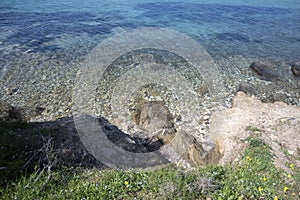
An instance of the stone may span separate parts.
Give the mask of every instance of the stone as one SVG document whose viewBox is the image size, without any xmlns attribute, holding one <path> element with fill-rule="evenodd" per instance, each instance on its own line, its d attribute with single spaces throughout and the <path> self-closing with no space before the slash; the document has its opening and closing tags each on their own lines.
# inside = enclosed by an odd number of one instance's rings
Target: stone
<svg viewBox="0 0 300 200">
<path fill-rule="evenodd" d="M 152 101 L 148 102 L 145 102 L 138 105 L 136 113 L 133 118 L 134 118 L 133 121 L 141 128 L 146 131 L 147 135 L 151 137 L 155 137 L 159 139 L 165 144 L 169 143 L 173 138 L 176 131 L 174 127 L 174 120 L 168 109 L 164 104 L 162 101 Z"/>
<path fill-rule="evenodd" d="M 251 96 L 251 95 L 255 95 L 257 94 L 255 86 L 249 83 L 243 82 L 242 82 L 239 84 L 238 91 L 241 91 Z"/>
<path fill-rule="evenodd" d="M 0 101 L 0 121 L 23 121 L 22 117 L 21 112 L 19 109 L 12 106 L 6 102 L 4 101 Z"/>
<path fill-rule="evenodd" d="M 45 109 L 42 107 L 37 107 L 33 105 L 24 107 L 16 107 L 12 106 L 6 102 L 0 100 L 0 121 L 14 122 L 19 121 L 30 121 L 31 118 L 42 114 L 42 113 Z"/>
<path fill-rule="evenodd" d="M 252 70 L 260 79 L 268 81 L 274 81 L 279 79 L 278 74 L 277 76 L 275 68 L 269 63 L 263 62 L 262 62 L 255 62 L 251 63 L 250 67 Z"/>
<path fill-rule="evenodd" d="M 33 118 L 37 116 L 39 116 L 44 112 L 45 108 L 43 107 L 32 105 L 21 108 L 20 109 L 20 113 L 21 111 L 24 120 L 27 121 L 28 121 Z"/>
<path fill-rule="evenodd" d="M 158 140 L 163 143 L 156 147 L 161 148 L 158 146 L 163 145 L 165 150 L 164 152 L 165 156 L 174 162 L 177 159 L 183 160 L 191 166 L 203 166 L 208 164 L 217 163 L 222 156 L 217 145 L 209 141 L 200 142 L 192 135 L 181 129 L 176 131 L 174 127 L 174 120 L 168 109 L 162 101 L 152 101 L 148 102 L 141 102 L 138 106 L 135 114 L 133 118 L 134 123 L 140 128 L 144 130 L 146 137 Z M 171 158 L 176 154 L 176 159 Z M 207 114 L 204 118 L 209 119 Z"/>
<path fill-rule="evenodd" d="M 177 154 L 179 154 L 182 159 L 186 161 L 192 166 L 196 167 L 197 166 L 204 166 L 204 165 L 216 163 L 221 159 L 222 155 L 219 151 L 218 145 L 213 145 L 209 148 L 204 148 L 204 144 L 200 143 L 195 137 L 181 130 L 180 130 L 176 132 L 176 135 L 170 144 Z"/>
<path fill-rule="evenodd" d="M 291 70 L 294 76 L 295 76 L 299 77 L 300 75 L 300 63 L 296 62 L 295 62 L 291 64 Z"/>
<path fill-rule="evenodd" d="M 145 54 L 133 55 L 133 61 L 137 63 L 144 64 L 148 63 L 152 63 L 156 60 L 154 60 L 154 56 L 152 54 L 148 54 L 144 53 Z"/>
</svg>

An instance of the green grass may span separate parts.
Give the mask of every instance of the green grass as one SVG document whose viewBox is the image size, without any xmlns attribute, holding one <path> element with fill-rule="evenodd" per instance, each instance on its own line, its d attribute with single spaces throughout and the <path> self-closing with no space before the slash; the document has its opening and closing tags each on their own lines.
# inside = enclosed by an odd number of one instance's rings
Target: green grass
<svg viewBox="0 0 300 200">
<path fill-rule="evenodd" d="M 262 130 L 256 127 L 248 126 L 246 127 L 246 131 L 255 132 L 262 132 Z"/>
<path fill-rule="evenodd" d="M 9 183 L 8 185 L 0 189 L 1 199 L 135 199 L 204 199 L 207 197 L 214 199 L 299 199 L 300 186 L 299 169 L 295 168 L 294 163 L 286 163 L 294 173 L 290 174 L 276 168 L 273 164 L 273 156 L 270 152 L 270 148 L 256 136 L 252 136 L 247 139 L 249 145 L 238 162 L 226 166 L 214 165 L 188 170 L 182 169 L 171 165 L 165 168 L 158 169 L 153 171 L 137 170 L 123 171 L 73 168 L 63 168 L 55 170 L 51 172 L 51 178 L 46 170 L 42 172 L 36 171 L 29 176 L 24 176 L 17 181 Z"/>
</svg>

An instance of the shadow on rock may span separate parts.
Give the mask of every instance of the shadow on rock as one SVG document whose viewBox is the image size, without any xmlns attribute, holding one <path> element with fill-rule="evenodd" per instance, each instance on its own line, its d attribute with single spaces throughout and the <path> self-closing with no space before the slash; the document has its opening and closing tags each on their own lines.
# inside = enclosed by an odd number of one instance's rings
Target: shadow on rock
<svg viewBox="0 0 300 200">
<path fill-rule="evenodd" d="M 40 170 L 49 166 L 53 169 L 65 166 L 70 167 L 101 168 L 106 168 L 102 163 L 92 156 L 83 144 L 76 130 L 73 117 L 66 117 L 55 120 L 57 121 L 41 122 L 29 122 L 21 121 L 22 117 L 14 118 L 11 116 L 8 118 L 3 118 L 0 122 L 0 172 L 2 185 L 21 176 L 24 173 L 30 174 L 37 166 Z M 158 150 L 164 144 L 159 140 L 155 140 L 147 138 L 143 138 L 136 136 L 130 136 L 122 132 L 116 127 L 103 118 L 97 118 L 99 124 L 104 131 L 105 135 L 117 146 L 127 151 L 138 153 L 144 153 Z M 11 107 L 13 110 L 18 111 L 17 109 Z"/>
<path fill-rule="evenodd" d="M 10 115 L 12 109 L 15 113 L 23 113 L 7 104 L 3 104 L 2 108 L 8 114 L 1 116 L 3 120 L 0 120 L 0 174 L 2 178 L 1 184 L 4 184 L 24 173 L 30 174 L 37 167 L 42 170 L 52 168 L 50 169 L 60 168 L 64 166 L 71 167 L 99 168 L 100 169 L 107 167 L 94 157 L 83 144 L 81 136 L 77 132 L 73 117 L 66 117 L 47 122 L 24 122 L 22 115 Z M 116 146 L 126 151 L 136 153 L 144 153 L 155 152 L 159 150 L 158 154 L 162 154 L 162 158 L 169 163 L 175 163 L 179 160 L 183 160 L 189 164 L 186 166 L 200 166 L 217 162 L 223 156 L 219 153 L 219 149 L 212 143 L 205 144 L 198 141 L 195 137 L 180 130 L 172 133 L 172 139 L 170 139 L 170 133 L 166 134 L 162 133 L 157 135 L 150 135 L 145 134 L 129 135 L 123 132 L 104 118 L 98 118 L 87 116 L 91 119 L 95 120 L 97 125 L 102 129 L 106 137 Z M 146 111 L 147 121 L 150 115 L 148 111 L 154 108 L 160 108 L 154 112 L 157 114 L 161 109 L 161 106 L 148 107 Z M 150 124 L 156 122 L 153 117 Z M 163 124 L 165 128 L 170 129 Z M 156 117 L 161 115 L 155 115 Z"/>
</svg>

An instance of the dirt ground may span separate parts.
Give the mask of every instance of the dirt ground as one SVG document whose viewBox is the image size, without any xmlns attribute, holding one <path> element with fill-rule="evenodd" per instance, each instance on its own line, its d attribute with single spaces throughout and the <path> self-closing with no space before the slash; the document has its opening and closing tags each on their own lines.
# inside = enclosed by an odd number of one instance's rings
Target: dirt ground
<svg viewBox="0 0 300 200">
<path fill-rule="evenodd" d="M 282 168 L 287 171 L 289 171 L 287 164 L 291 162 L 295 163 L 295 167 L 300 167 L 300 108 L 296 106 L 286 104 L 281 102 L 269 103 L 263 103 L 253 96 L 251 97 L 242 92 L 238 92 L 234 98 L 232 108 L 227 108 L 221 111 L 216 112 L 211 116 L 210 125 L 210 137 L 220 146 L 220 150 L 224 155 L 219 162 L 220 164 L 229 163 L 237 159 L 248 144 L 243 140 L 252 134 L 257 134 L 266 144 L 270 146 L 274 154 L 274 162 L 275 166 Z"/>
</svg>

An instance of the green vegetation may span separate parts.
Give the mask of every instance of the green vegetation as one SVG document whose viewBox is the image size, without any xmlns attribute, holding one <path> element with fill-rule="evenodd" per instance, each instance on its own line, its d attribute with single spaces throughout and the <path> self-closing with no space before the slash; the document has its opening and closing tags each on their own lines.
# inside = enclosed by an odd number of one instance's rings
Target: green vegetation
<svg viewBox="0 0 300 200">
<path fill-rule="evenodd" d="M 255 132 L 262 132 L 262 130 L 256 127 L 248 126 L 246 127 L 246 131 Z"/>
<path fill-rule="evenodd" d="M 151 171 L 139 170 L 120 171 L 63 167 L 55 169 L 46 168 L 44 169 L 37 169 L 28 176 L 23 176 L 17 180 L 10 183 L 0 189 L 0 199 L 180 199 L 205 199 L 208 197 L 215 199 L 300 199 L 300 174 L 299 170 L 292 161 L 286 164 L 291 172 L 288 173 L 275 167 L 273 163 L 273 156 L 268 146 L 254 134 L 247 139 L 248 146 L 241 157 L 239 161 L 224 166 L 214 165 L 188 170 L 170 165 L 167 167 Z"/>
</svg>

